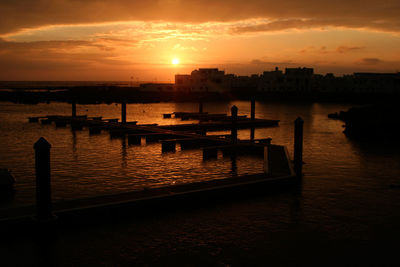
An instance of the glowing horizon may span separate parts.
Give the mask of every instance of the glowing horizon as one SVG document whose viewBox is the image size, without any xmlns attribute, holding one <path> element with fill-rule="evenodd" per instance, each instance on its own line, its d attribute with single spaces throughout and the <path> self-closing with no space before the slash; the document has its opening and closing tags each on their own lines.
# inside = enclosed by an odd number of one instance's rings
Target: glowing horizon
<svg viewBox="0 0 400 267">
<path fill-rule="evenodd" d="M 167 6 L 163 1 L 158 2 L 163 11 L 171 12 L 170 16 L 152 9 L 150 4 L 143 4 L 142 9 L 134 19 L 127 13 L 122 12 L 128 3 L 124 1 L 108 4 L 100 0 L 101 5 L 93 3 L 81 4 L 84 11 L 95 7 L 101 16 L 92 18 L 71 12 L 63 1 L 54 1 L 53 10 L 47 11 L 59 14 L 60 18 L 43 14 L 41 9 L 34 9 L 33 14 L 45 16 L 35 20 L 30 14 L 13 24 L 0 23 L 0 80 L 128 80 L 132 76 L 142 80 L 170 80 L 178 73 L 190 73 L 191 70 L 203 67 L 216 67 L 237 75 L 249 75 L 278 67 L 282 69 L 289 67 L 313 67 L 316 73 L 324 74 L 330 72 L 339 75 L 362 71 L 371 72 L 398 72 L 400 68 L 400 30 L 398 18 L 394 13 L 398 6 L 395 1 L 382 4 L 378 1 L 365 4 L 367 9 L 376 11 L 373 15 L 364 10 L 351 9 L 360 18 L 356 20 L 349 15 L 342 15 L 340 5 L 329 13 L 320 2 L 315 2 L 315 13 L 297 7 L 287 14 L 282 13 L 281 4 L 268 3 L 271 7 L 269 13 L 261 14 L 255 7 L 265 2 L 251 1 L 245 5 L 235 1 L 231 2 L 209 3 L 213 8 L 206 17 L 199 17 L 192 11 L 200 7 L 194 2 L 188 1 L 186 6 L 178 1 L 169 1 Z M 5 6 L 9 12 L 5 13 L 9 21 L 16 20 L 10 16 L 19 9 L 12 2 L 0 5 L 0 12 Z M 240 17 L 234 12 L 230 18 L 216 11 L 240 9 L 246 14 Z M 185 60 L 175 64 L 170 61 L 174 58 Z M 118 10 L 122 15 L 117 19 L 115 15 Z M 179 10 L 186 11 L 184 18 Z M 74 7 L 72 3 L 68 3 L 68 7 Z M 317 12 L 324 12 L 323 16 Z"/>
</svg>

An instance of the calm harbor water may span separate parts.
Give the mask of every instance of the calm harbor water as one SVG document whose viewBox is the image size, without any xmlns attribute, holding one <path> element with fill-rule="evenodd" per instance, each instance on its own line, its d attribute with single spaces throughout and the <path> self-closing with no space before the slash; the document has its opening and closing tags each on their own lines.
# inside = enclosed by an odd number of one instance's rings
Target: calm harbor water
<svg viewBox="0 0 400 267">
<path fill-rule="evenodd" d="M 364 263 L 377 264 L 394 259 L 388 241 L 395 241 L 400 235 L 400 189 L 390 186 L 400 184 L 400 157 L 399 146 L 386 140 L 363 142 L 348 139 L 343 133 L 342 122 L 328 119 L 326 114 L 349 108 L 348 104 L 296 104 L 260 103 L 256 102 L 256 116 L 261 118 L 280 119 L 280 127 L 255 130 L 255 138 L 271 137 L 273 143 L 286 145 L 293 154 L 293 121 L 300 115 L 304 120 L 304 176 L 301 189 L 297 192 L 286 192 L 205 209 L 201 209 L 156 220 L 150 220 L 90 230 L 78 233 L 67 231 L 56 245 L 56 259 L 64 264 L 89 263 L 115 264 L 115 254 L 121 255 L 119 263 L 159 264 L 188 263 L 226 265 L 233 264 L 246 265 L 253 259 L 269 262 L 268 258 L 286 265 L 303 264 L 329 258 L 333 265 L 350 258 L 353 265 Z M 129 146 L 119 139 L 111 139 L 107 133 L 90 137 L 87 130 L 73 132 L 69 129 L 27 122 L 27 117 L 54 114 L 70 114 L 70 105 L 63 103 L 24 105 L 0 103 L 0 167 L 10 168 L 17 180 L 16 193 L 13 199 L 2 200 L 1 206 L 32 204 L 34 197 L 34 157 L 33 144 L 42 135 L 52 144 L 52 177 L 55 200 L 115 193 L 162 185 L 228 177 L 232 174 L 231 161 L 220 157 L 217 161 L 203 162 L 200 151 L 180 151 L 170 154 L 161 154 L 160 144 Z M 158 103 L 154 104 L 128 104 L 128 121 L 136 119 L 140 123 L 157 123 L 161 124 L 182 123 L 173 119 L 163 119 L 161 114 L 177 111 L 196 111 L 198 105 L 191 103 Z M 120 117 L 120 105 L 108 105 L 78 105 L 78 113 L 109 118 Z M 250 114 L 250 103 L 238 101 L 229 103 L 204 103 L 204 110 L 213 113 L 228 113 L 232 105 L 237 105 L 241 114 Z M 263 171 L 259 159 L 243 157 L 238 159 L 237 174 Z M 239 139 L 249 138 L 249 130 L 240 130 Z M 27 245 L 22 251 L 31 251 Z M 102 246 L 105 237 L 109 241 Z"/>
<path fill-rule="evenodd" d="M 106 131 L 99 135 L 90 136 L 87 130 L 73 131 L 69 128 L 57 128 L 53 125 L 43 125 L 36 123 L 28 123 L 27 117 L 58 114 L 69 115 L 71 111 L 70 105 L 63 103 L 24 105 L 9 103 L 0 103 L 0 127 L 2 134 L 0 138 L 0 167 L 10 169 L 17 180 L 15 196 L 11 202 L 15 205 L 32 203 L 34 196 L 34 158 L 33 143 L 43 135 L 52 145 L 51 156 L 53 192 L 53 199 L 58 200 L 109 194 L 187 182 L 224 178 L 233 175 L 231 160 L 220 157 L 217 161 L 202 162 L 201 150 L 180 151 L 173 153 L 161 154 L 161 144 L 152 144 L 137 146 L 129 146 L 126 141 L 119 139 L 111 139 Z M 328 119 L 327 114 L 335 111 L 348 109 L 349 105 L 325 104 L 293 104 L 257 103 L 256 118 L 280 119 L 280 126 L 275 128 L 256 129 L 255 138 L 272 137 L 273 143 L 286 145 L 292 155 L 293 141 L 293 121 L 298 116 L 304 117 L 304 155 L 305 189 L 311 194 L 326 195 L 325 200 L 347 193 L 351 197 L 358 194 L 374 194 L 378 188 L 386 188 L 393 184 L 400 183 L 400 156 L 396 148 L 378 140 L 375 144 L 361 144 L 346 138 L 342 132 L 342 122 Z M 128 104 L 127 120 L 142 123 L 175 124 L 191 122 L 174 119 L 163 119 L 162 114 L 177 111 L 197 111 L 197 103 L 157 103 L 155 104 Z M 103 105 L 78 105 L 78 114 L 108 118 L 120 118 L 120 104 Z M 211 113 L 229 113 L 232 105 L 237 105 L 241 114 L 249 115 L 250 104 L 245 101 L 228 103 L 206 103 L 204 109 Z M 262 172 L 262 160 L 250 157 L 240 157 L 237 162 L 237 174 L 254 173 Z M 240 130 L 238 134 L 240 139 L 249 139 L 249 130 Z"/>
</svg>

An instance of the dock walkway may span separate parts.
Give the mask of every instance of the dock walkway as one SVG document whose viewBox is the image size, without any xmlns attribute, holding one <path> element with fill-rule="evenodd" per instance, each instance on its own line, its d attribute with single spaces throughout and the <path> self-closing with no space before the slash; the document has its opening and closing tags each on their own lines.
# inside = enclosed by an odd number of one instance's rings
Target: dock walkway
<svg viewBox="0 0 400 267">
<path fill-rule="evenodd" d="M 238 192 L 241 194 L 247 189 L 265 189 L 272 188 L 277 185 L 288 185 L 297 180 L 292 167 L 288 164 L 283 168 L 279 168 L 274 167 L 269 175 L 262 173 L 251 175 L 236 176 L 220 179 L 162 187 L 116 194 L 62 201 L 53 202 L 53 209 L 55 214 L 61 218 L 69 218 L 89 213 L 91 214 L 96 213 L 102 216 L 108 214 L 111 210 L 130 207 L 131 208 L 142 208 L 151 205 L 165 203 L 169 201 L 182 201 L 181 204 L 188 200 L 195 200 L 218 195 L 218 198 L 226 198 L 230 192 Z M 31 219 L 35 214 L 35 205 L 26 206 L 4 209 L 0 209 L 0 224 L 5 224 L 23 222 Z M 275 146 L 271 153 L 271 157 L 274 162 L 281 160 L 288 162 L 286 149 L 281 146 Z"/>
<path fill-rule="evenodd" d="M 127 122 L 121 123 L 116 119 L 105 119 L 101 117 L 73 116 L 45 116 L 34 118 L 29 118 L 29 122 L 39 122 L 39 119 L 44 125 L 53 123 L 58 127 L 65 127 L 70 123 L 72 130 L 80 130 L 84 127 L 89 128 L 89 133 L 93 134 L 105 130 L 109 131 L 111 137 L 126 137 L 133 142 L 140 144 L 141 137 L 145 137 L 147 142 L 157 142 L 161 141 L 163 149 L 175 151 L 175 144 L 181 142 L 181 149 L 187 148 L 192 149 L 203 148 L 203 159 L 216 158 L 217 151 L 221 150 L 225 156 L 234 157 L 239 154 L 254 154 L 264 158 L 264 166 L 268 165 L 268 171 L 252 175 L 234 176 L 222 179 L 168 186 L 124 193 L 64 201 L 53 202 L 53 210 L 59 218 L 66 218 L 96 213 L 101 216 L 112 213 L 121 208 L 126 209 L 130 207 L 145 207 L 155 204 L 164 204 L 170 201 L 177 201 L 182 204 L 191 199 L 204 199 L 212 196 L 223 199 L 227 193 L 235 191 L 240 194 L 243 190 L 250 189 L 270 188 L 276 185 L 286 185 L 298 180 L 289 157 L 286 147 L 282 146 L 269 144 L 270 139 L 254 140 L 239 140 L 232 136 L 219 135 L 208 136 L 204 133 L 208 131 L 232 130 L 232 135 L 234 131 L 232 127 L 236 129 L 263 127 L 273 127 L 278 125 L 278 120 L 249 119 L 244 116 L 233 122 L 232 118 L 221 114 L 189 113 L 181 113 L 177 116 L 201 119 L 199 123 L 161 126 L 154 124 L 141 125 L 136 122 L 132 123 Z M 4 209 L 0 209 L 0 224 L 4 224 L 28 221 L 35 215 L 35 205 Z"/>
</svg>

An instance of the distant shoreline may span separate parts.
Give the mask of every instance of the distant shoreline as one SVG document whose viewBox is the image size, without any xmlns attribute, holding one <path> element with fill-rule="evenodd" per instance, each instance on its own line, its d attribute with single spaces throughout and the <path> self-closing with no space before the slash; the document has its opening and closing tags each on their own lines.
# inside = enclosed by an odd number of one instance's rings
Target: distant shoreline
<svg viewBox="0 0 400 267">
<path fill-rule="evenodd" d="M 61 86 L 42 89 L 36 88 L 0 89 L 0 101 L 5 101 L 26 104 L 30 104 L 56 102 L 76 102 L 82 104 L 96 104 L 105 103 L 107 104 L 125 102 L 130 103 L 146 103 L 169 102 L 199 102 L 201 98 L 204 101 L 222 101 L 249 100 L 254 98 L 258 101 L 267 102 L 315 102 L 338 103 L 361 103 L 363 104 L 376 103 L 397 102 L 400 98 L 400 94 L 378 93 L 348 93 L 342 92 L 338 93 L 306 92 L 257 92 L 254 90 L 236 90 L 224 93 L 212 92 L 144 92 L 138 87 L 98 86 L 83 86 L 67 87 Z"/>
</svg>

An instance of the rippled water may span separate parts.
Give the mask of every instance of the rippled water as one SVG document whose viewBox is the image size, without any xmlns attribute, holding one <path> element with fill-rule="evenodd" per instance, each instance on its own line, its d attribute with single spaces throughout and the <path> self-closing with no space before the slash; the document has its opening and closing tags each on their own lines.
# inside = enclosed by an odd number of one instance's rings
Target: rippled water
<svg viewBox="0 0 400 267">
<path fill-rule="evenodd" d="M 53 125 L 43 125 L 36 123 L 28 123 L 27 117 L 46 115 L 69 115 L 72 107 L 65 103 L 58 103 L 31 105 L 24 105 L 9 103 L 0 103 L 0 110 L 0 166 L 11 169 L 18 182 L 16 186 L 16 193 L 13 199 L 1 202 L 0 206 L 30 204 L 34 198 L 34 158 L 33 143 L 43 135 L 52 145 L 51 154 L 53 198 L 57 200 L 108 194 L 172 184 L 229 177 L 233 174 L 231 159 L 220 158 L 216 161 L 203 162 L 201 150 L 192 150 L 161 154 L 161 144 L 152 144 L 137 146 L 129 146 L 126 141 L 110 138 L 107 132 L 90 137 L 87 130 L 73 132 L 68 128 L 57 128 Z M 255 138 L 272 137 L 273 143 L 287 146 L 291 155 L 293 150 L 293 122 L 298 115 L 304 118 L 304 174 L 302 201 L 334 212 L 336 202 L 340 199 L 345 202 L 350 212 L 369 205 L 389 204 L 398 207 L 399 199 L 398 191 L 389 188 L 391 184 L 400 184 L 400 155 L 396 147 L 378 140 L 373 144 L 362 143 L 349 140 L 342 133 L 342 122 L 328 119 L 326 114 L 347 109 L 350 105 L 328 104 L 292 104 L 256 103 L 256 116 L 260 118 L 280 119 L 280 126 L 274 128 L 256 129 Z M 142 123 L 172 124 L 177 123 L 191 123 L 172 119 L 163 119 L 162 114 L 177 111 L 197 111 L 197 103 L 157 103 L 155 104 L 127 104 L 127 120 Z M 120 105 L 101 105 L 78 105 L 78 114 L 108 118 L 120 118 Z M 204 110 L 213 113 L 229 113 L 232 105 L 238 105 L 239 114 L 250 114 L 250 102 L 239 101 L 228 103 L 204 103 Z M 237 174 L 262 172 L 262 160 L 244 156 L 237 159 Z M 238 134 L 240 139 L 249 139 L 249 130 L 240 130 Z"/>
<path fill-rule="evenodd" d="M 304 175 L 301 188 L 262 196 L 186 210 L 181 213 L 168 212 L 168 216 L 152 217 L 141 220 L 137 218 L 127 223 L 112 224 L 100 227 L 88 227 L 83 231 L 65 230 L 52 245 L 54 256 L 60 266 L 83 265 L 195 265 L 246 266 L 250 265 L 297 266 L 395 265 L 397 258 L 397 244 L 400 237 L 400 190 L 390 185 L 400 185 L 400 158 L 399 145 L 386 140 L 376 140 L 365 142 L 350 140 L 343 133 L 342 122 L 328 119 L 326 114 L 346 109 L 351 105 L 327 104 L 294 104 L 256 103 L 256 117 L 281 119 L 280 127 L 255 130 L 256 138 L 272 137 L 273 143 L 287 145 L 289 152 L 293 153 L 293 122 L 298 115 L 304 118 Z M 53 197 L 58 199 L 114 193 L 139 188 L 204 179 L 211 179 L 232 175 L 232 161 L 220 157 L 218 161 L 202 162 L 200 151 L 180 151 L 162 155 L 160 145 L 127 146 L 119 139 L 110 139 L 107 133 L 91 137 L 86 130 L 73 132 L 68 128 L 56 129 L 54 125 L 43 125 L 27 122 L 27 117 L 51 114 L 70 114 L 70 106 L 62 103 L 23 105 L 0 103 L 0 167 L 11 168 L 18 181 L 14 201 L 1 199 L 0 206 L 27 204 L 33 201 L 34 192 L 33 143 L 42 135 L 52 143 L 52 161 Z M 175 111 L 196 111 L 196 104 L 159 103 L 155 104 L 128 104 L 128 120 L 137 120 L 141 123 L 181 123 L 172 119 L 162 119 L 162 114 Z M 5 258 L 17 265 L 32 265 L 32 242 L 22 242 L 13 236 L 4 241 L 3 251 L 10 251 Z M 78 107 L 78 113 L 111 118 L 120 116 L 120 105 L 86 105 Z M 205 103 L 204 110 L 211 112 L 228 112 L 233 104 L 239 106 L 239 114 L 250 114 L 249 102 L 227 103 Z M 256 158 L 238 158 L 237 173 L 258 172 L 261 166 Z M 239 138 L 249 138 L 249 130 L 240 130 Z"/>
</svg>

